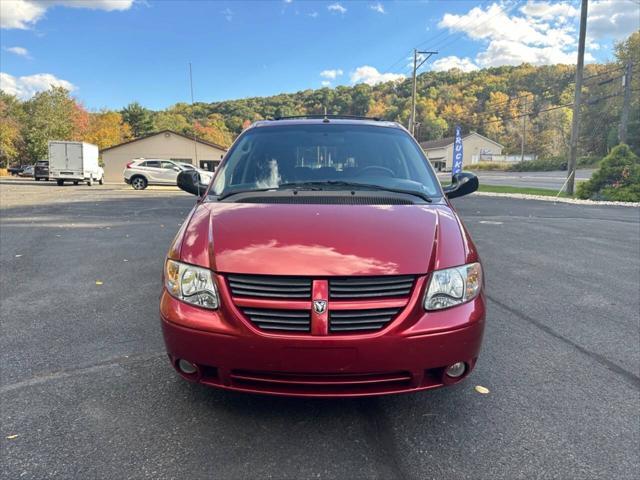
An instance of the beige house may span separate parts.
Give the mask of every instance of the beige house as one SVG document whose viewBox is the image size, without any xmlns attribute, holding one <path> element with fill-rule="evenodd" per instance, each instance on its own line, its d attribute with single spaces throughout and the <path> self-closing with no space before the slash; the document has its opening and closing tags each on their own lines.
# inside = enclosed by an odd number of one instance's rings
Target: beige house
<svg viewBox="0 0 640 480">
<path fill-rule="evenodd" d="M 101 150 L 100 154 L 104 164 L 105 178 L 106 182 L 120 182 L 124 183 L 123 174 L 126 164 L 134 159 L 143 158 L 165 159 L 189 163 L 204 169 L 213 171 L 227 150 L 223 147 L 198 138 L 194 143 L 194 138 L 169 130 L 165 130 Z"/>
<path fill-rule="evenodd" d="M 504 147 L 500 144 L 475 132 L 470 132 L 462 136 L 463 144 L 463 166 L 477 163 L 481 161 L 491 161 L 493 156 L 501 155 Z M 449 137 L 420 143 L 427 156 L 437 171 L 446 170 L 451 170 L 453 161 L 453 148 L 455 137 Z"/>
</svg>

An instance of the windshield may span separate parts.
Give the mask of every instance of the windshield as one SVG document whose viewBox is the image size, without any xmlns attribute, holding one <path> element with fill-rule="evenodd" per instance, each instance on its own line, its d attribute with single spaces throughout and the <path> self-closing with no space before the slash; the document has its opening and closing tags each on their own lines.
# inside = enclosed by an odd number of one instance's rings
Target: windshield
<svg viewBox="0 0 640 480">
<path fill-rule="evenodd" d="M 422 151 L 405 131 L 395 128 L 348 124 L 308 124 L 298 125 L 254 128 L 246 132 L 234 146 L 217 176 L 211 193 L 215 195 L 226 195 L 230 192 L 288 188 L 293 184 L 303 188 L 305 184 L 312 184 L 314 189 L 353 189 L 353 184 L 363 184 L 363 190 L 367 185 L 385 188 L 419 192 L 421 196 L 441 197 L 439 184 Z"/>
</svg>

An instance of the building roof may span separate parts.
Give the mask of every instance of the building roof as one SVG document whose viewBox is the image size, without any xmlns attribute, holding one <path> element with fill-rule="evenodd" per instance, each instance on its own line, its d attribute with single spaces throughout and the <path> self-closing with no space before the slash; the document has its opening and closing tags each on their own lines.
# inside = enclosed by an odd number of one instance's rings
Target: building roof
<svg viewBox="0 0 640 480">
<path fill-rule="evenodd" d="M 425 150 L 444 148 L 454 143 L 456 137 L 445 137 L 445 138 L 423 142 L 420 143 L 420 146 Z M 495 141 L 488 138 L 475 132 L 471 132 L 462 135 L 463 140 L 464 139 L 472 135 L 476 135 L 504 149 L 504 146 Z"/>
<path fill-rule="evenodd" d="M 222 146 L 202 139 L 197 137 L 191 137 L 168 129 L 167 129 L 156 132 L 124 142 L 120 144 L 105 148 L 100 151 L 101 153 L 110 150 L 115 149 L 119 147 L 155 136 L 162 134 L 167 133 L 173 134 L 184 138 L 190 141 L 195 141 L 201 144 L 210 146 L 226 152 L 227 148 Z"/>
</svg>

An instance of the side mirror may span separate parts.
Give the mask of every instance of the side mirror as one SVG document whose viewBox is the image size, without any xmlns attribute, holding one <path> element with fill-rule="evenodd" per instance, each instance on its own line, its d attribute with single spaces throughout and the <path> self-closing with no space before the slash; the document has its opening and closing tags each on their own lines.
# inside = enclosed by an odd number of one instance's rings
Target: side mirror
<svg viewBox="0 0 640 480">
<path fill-rule="evenodd" d="M 185 170 L 178 174 L 177 181 L 177 186 L 184 191 L 191 194 L 198 196 L 202 196 L 206 192 L 208 185 L 200 182 L 200 176 L 198 172 L 194 170 Z"/>
<path fill-rule="evenodd" d="M 453 176 L 451 184 L 443 188 L 445 195 L 450 199 L 460 197 L 475 192 L 479 187 L 479 182 L 477 176 L 468 172 L 461 172 L 454 175 Z"/>
</svg>

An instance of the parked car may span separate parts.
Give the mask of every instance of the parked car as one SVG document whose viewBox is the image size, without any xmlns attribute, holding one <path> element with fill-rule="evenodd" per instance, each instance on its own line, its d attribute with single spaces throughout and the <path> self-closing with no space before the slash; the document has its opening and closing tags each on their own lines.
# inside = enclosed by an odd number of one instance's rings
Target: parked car
<svg viewBox="0 0 640 480">
<path fill-rule="evenodd" d="M 41 180 L 49 181 L 49 163 L 46 159 L 36 162 L 34 169 L 34 179 L 37 181 Z"/>
<path fill-rule="evenodd" d="M 145 189 L 149 185 L 177 185 L 177 178 L 179 173 L 187 170 L 196 171 L 201 176 L 202 182 L 208 184 L 213 176 L 212 172 L 206 171 L 185 163 L 161 159 L 139 159 L 131 161 L 127 164 L 123 173 L 125 183 L 130 184 L 134 189 L 139 190 Z"/>
<path fill-rule="evenodd" d="M 235 141 L 209 187 L 201 184 L 195 171 L 179 173 L 178 187 L 200 197 L 171 245 L 165 262 L 160 308 L 162 332 L 172 366 L 184 379 L 206 385 L 245 392 L 300 396 L 363 396 L 417 391 L 455 384 L 470 374 L 478 359 L 485 322 L 485 303 L 482 268 L 476 247 L 449 200 L 476 191 L 479 180 L 471 173 L 456 173 L 450 186 L 442 188 L 424 152 L 404 127 L 393 122 L 328 117 L 262 121 L 245 130 Z"/>
<path fill-rule="evenodd" d="M 23 168 L 18 174 L 19 176 L 24 177 L 33 177 L 34 175 L 34 166 L 32 165 L 27 165 L 23 167 Z"/>
<path fill-rule="evenodd" d="M 26 165 L 15 165 L 15 164 L 8 167 L 8 173 L 13 176 L 18 176 L 23 170 L 25 166 Z"/>
</svg>

